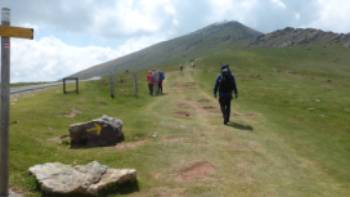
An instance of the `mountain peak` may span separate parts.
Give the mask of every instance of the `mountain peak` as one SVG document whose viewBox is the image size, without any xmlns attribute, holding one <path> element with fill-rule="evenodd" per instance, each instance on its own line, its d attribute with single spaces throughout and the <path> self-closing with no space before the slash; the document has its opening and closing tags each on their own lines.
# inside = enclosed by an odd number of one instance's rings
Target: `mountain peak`
<svg viewBox="0 0 350 197">
<path fill-rule="evenodd" d="M 277 47 L 279 48 L 295 46 L 315 44 L 324 44 L 328 45 L 333 44 L 340 44 L 346 47 L 350 47 L 350 34 L 340 34 L 332 32 L 326 32 L 318 29 L 312 28 L 300 28 L 286 27 L 286 28 L 279 30 L 266 34 L 260 36 L 250 45 L 260 47 Z"/>
<path fill-rule="evenodd" d="M 206 54 L 221 50 L 221 49 L 234 46 L 239 47 L 246 46 L 262 34 L 236 21 L 225 21 L 220 23 L 215 23 L 189 34 L 153 45 L 147 48 L 120 58 L 89 68 L 74 75 L 74 76 L 82 78 L 89 78 L 95 76 L 102 76 L 124 69 L 139 69 L 148 67 L 151 65 L 161 65 L 181 60 L 183 61 L 187 61 Z"/>
<path fill-rule="evenodd" d="M 224 21 L 222 22 L 214 23 L 210 25 L 196 31 L 192 33 L 195 34 L 199 34 L 203 36 L 216 36 L 221 37 L 225 35 L 235 40 L 249 40 L 254 39 L 259 36 L 263 34 L 262 33 L 255 30 L 242 24 L 242 23 L 235 21 Z"/>
</svg>

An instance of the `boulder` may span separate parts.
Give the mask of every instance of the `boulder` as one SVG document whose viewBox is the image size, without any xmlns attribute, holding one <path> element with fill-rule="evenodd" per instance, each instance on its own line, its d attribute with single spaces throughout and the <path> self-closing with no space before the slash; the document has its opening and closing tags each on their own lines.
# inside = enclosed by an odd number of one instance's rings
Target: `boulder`
<svg viewBox="0 0 350 197">
<path fill-rule="evenodd" d="M 95 161 L 94 161 L 86 165 L 81 165 L 73 166 L 60 163 L 49 163 L 37 165 L 30 168 L 29 169 L 30 174 L 36 178 L 41 190 L 45 195 L 72 196 L 98 196 L 105 193 L 109 193 L 111 191 L 117 191 L 126 183 L 136 183 L 137 182 L 135 169 L 116 169 L 110 168 Z"/>
<path fill-rule="evenodd" d="M 9 192 L 9 197 L 23 197 L 23 195 L 15 192 L 10 189 Z"/>
<path fill-rule="evenodd" d="M 110 117 L 105 115 L 101 117 L 101 118 L 86 122 L 82 123 L 78 123 L 70 125 L 69 131 L 71 148 L 84 147 L 110 146 L 116 145 L 116 144 L 124 140 L 124 136 L 122 131 L 123 123 L 121 120 Z"/>
</svg>

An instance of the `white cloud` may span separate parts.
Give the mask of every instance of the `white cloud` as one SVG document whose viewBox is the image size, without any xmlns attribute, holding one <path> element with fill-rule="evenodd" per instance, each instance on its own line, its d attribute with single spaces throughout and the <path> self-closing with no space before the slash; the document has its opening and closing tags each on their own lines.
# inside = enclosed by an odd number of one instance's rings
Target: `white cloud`
<svg viewBox="0 0 350 197">
<path fill-rule="evenodd" d="M 42 81 L 55 80 L 78 71 L 94 64 L 113 58 L 117 55 L 117 51 L 110 48 L 94 47 L 82 47 L 84 48 L 69 45 L 54 37 L 46 37 L 41 39 L 32 41 L 22 40 L 13 40 L 11 57 L 12 61 L 11 63 L 12 75 L 12 82 L 25 81 Z"/>
<path fill-rule="evenodd" d="M 54 37 L 45 37 L 38 40 L 12 40 L 11 67 L 11 82 L 36 81 L 50 81 L 59 79 L 92 66 L 133 52 L 157 42 L 161 41 L 162 37 L 158 36 L 150 37 L 131 38 L 115 49 L 107 47 L 95 47 L 97 46 L 79 47 L 70 45 Z"/>
<path fill-rule="evenodd" d="M 93 23 L 91 30 L 98 33 L 102 35 L 106 35 L 105 32 L 110 35 L 123 35 L 146 34 L 157 32 L 164 29 L 168 24 L 166 23 L 172 22 L 175 26 L 177 23 L 176 14 L 176 10 L 174 6 L 170 0 L 125 0 L 121 1 L 116 1 L 112 4 L 102 9 L 98 9 L 94 11 Z"/>
<path fill-rule="evenodd" d="M 350 8 L 350 1 L 340 0 L 206 0 L 197 1 L 177 0 L 112 0 L 108 1 L 88 0 L 63 0 L 57 1 L 35 0 L 28 1 L 14 0 L 2 0 L 0 5 L 11 7 L 13 24 L 19 26 L 34 27 L 36 32 L 36 40 L 32 41 L 19 40 L 14 41 L 12 53 L 12 72 L 14 81 L 55 80 L 94 65 L 135 51 L 160 41 L 188 33 L 209 24 L 226 20 L 236 20 L 263 32 L 268 32 L 288 26 L 303 27 L 312 27 L 341 32 L 350 32 L 350 26 L 348 14 Z M 117 48 L 114 43 L 121 43 Z M 73 43 L 80 45 L 75 47 Z"/>
<path fill-rule="evenodd" d="M 281 0 L 271 0 L 272 3 L 276 5 L 276 6 L 280 8 L 285 9 L 287 8 L 286 4 Z"/>
<path fill-rule="evenodd" d="M 319 6 L 317 10 L 319 14 L 319 18 L 316 20 L 310 23 L 310 27 L 311 26 L 318 28 L 340 32 L 349 32 L 350 30 L 349 12 L 350 10 L 350 1 L 338 0 L 317 0 Z"/>
<path fill-rule="evenodd" d="M 257 3 L 257 0 L 240 0 L 242 1 L 234 0 L 209 0 L 209 4 L 211 8 L 211 12 L 208 18 L 210 23 L 216 22 L 224 20 L 231 20 L 233 19 L 245 23 L 251 15 L 249 15 L 255 7 Z"/>
</svg>

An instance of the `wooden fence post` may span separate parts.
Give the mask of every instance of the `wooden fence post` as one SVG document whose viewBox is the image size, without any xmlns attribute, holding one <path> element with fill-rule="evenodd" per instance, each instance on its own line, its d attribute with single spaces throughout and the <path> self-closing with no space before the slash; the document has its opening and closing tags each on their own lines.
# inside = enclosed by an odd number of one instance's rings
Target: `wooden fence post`
<svg viewBox="0 0 350 197">
<path fill-rule="evenodd" d="M 75 84 L 76 86 L 76 92 L 78 95 L 80 91 L 79 90 L 79 78 L 76 78 Z"/>
<path fill-rule="evenodd" d="M 115 98 L 115 76 L 112 74 L 110 77 L 109 82 L 110 80 L 110 96 L 111 98 Z"/>
<path fill-rule="evenodd" d="M 135 97 L 138 97 L 138 77 L 136 73 L 134 73 L 133 76 L 133 80 L 134 94 Z"/>
<path fill-rule="evenodd" d="M 63 94 L 64 94 L 68 93 L 66 91 L 66 79 L 64 79 L 62 80 L 63 86 Z"/>
</svg>

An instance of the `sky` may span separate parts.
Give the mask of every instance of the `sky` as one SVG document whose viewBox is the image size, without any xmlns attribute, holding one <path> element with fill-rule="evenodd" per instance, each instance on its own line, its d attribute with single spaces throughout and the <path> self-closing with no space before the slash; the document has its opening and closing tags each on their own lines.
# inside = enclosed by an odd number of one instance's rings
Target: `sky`
<svg viewBox="0 0 350 197">
<path fill-rule="evenodd" d="M 344 0 L 198 0 L 194 1 L 184 0 L 0 0 L 0 7 L 7 7 L 11 9 L 11 24 L 15 26 L 30 27 L 35 29 L 35 40 L 11 39 L 11 82 L 47 81 L 57 80 L 74 73 L 92 66 L 136 51 L 156 43 L 189 33 L 213 23 L 235 20 L 259 31 L 266 33 L 289 26 L 298 27 L 310 27 L 342 33 L 350 33 L 350 18 L 348 14 L 350 10 L 350 0 Z"/>
</svg>

